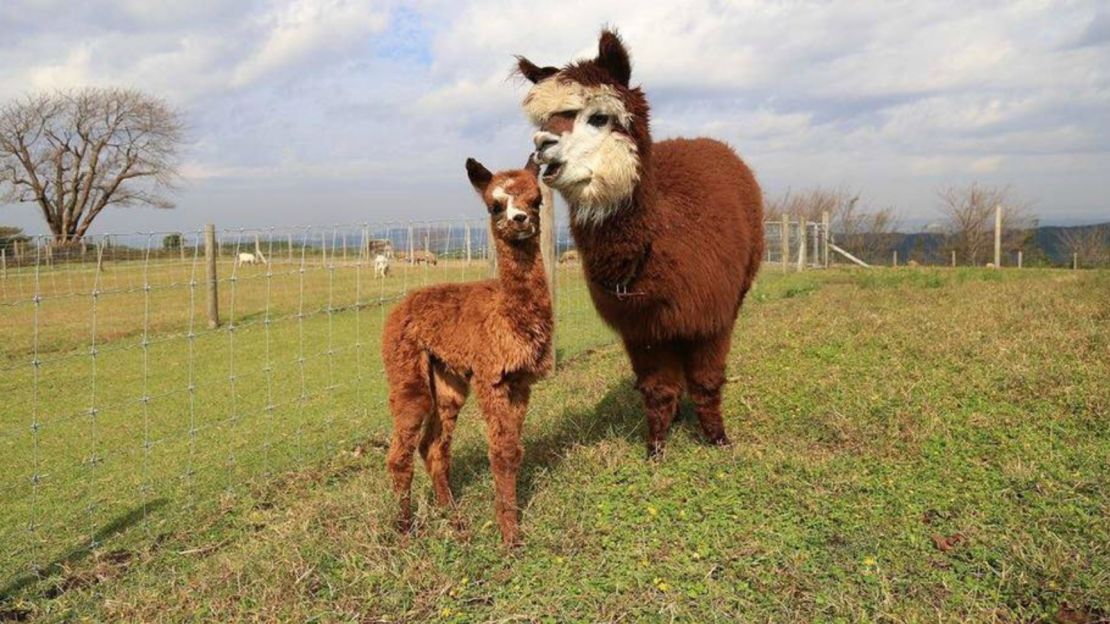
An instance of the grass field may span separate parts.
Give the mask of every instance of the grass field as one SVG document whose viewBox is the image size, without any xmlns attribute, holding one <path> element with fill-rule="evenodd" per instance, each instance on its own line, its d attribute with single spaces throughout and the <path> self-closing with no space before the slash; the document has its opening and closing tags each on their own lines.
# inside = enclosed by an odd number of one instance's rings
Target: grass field
<svg viewBox="0 0 1110 624">
<path fill-rule="evenodd" d="M 429 505 L 427 479 L 417 476 L 419 530 L 406 541 L 390 528 L 395 510 L 382 461 L 390 425 L 379 404 L 378 307 L 351 308 L 301 317 L 271 294 L 269 310 L 288 309 L 291 319 L 197 338 L 195 379 L 217 389 L 190 411 L 187 391 L 142 404 L 142 387 L 187 388 L 185 339 L 167 340 L 158 372 L 141 371 L 141 348 L 120 349 L 119 371 L 96 390 L 108 409 L 91 430 L 89 417 L 43 422 L 37 452 L 29 449 L 26 364 L 5 373 L 6 411 L 2 420 L 0 543 L 16 557 L 6 560 L 1 619 L 139 621 L 643 621 L 1096 621 L 1110 612 L 1110 272 L 901 269 L 764 274 L 739 320 L 725 401 L 733 448 L 703 447 L 686 406 L 661 463 L 643 459 L 643 423 L 626 360 L 593 316 L 573 272 L 564 270 L 559 341 L 565 357 L 557 374 L 536 388 L 526 430 L 522 497 L 525 547 L 509 555 L 501 549 L 492 519 L 492 494 L 481 423 L 469 406 L 460 421 L 453 478 L 462 525 Z M 51 345 L 59 369 L 39 381 L 40 413 L 50 415 L 87 406 L 89 359 L 86 341 L 61 332 Z M 8 341 L 26 324 L 0 319 L 8 361 L 19 363 L 28 350 Z M 32 559 L 46 565 L 47 579 L 18 575 Z M 30 479 L 35 464 L 43 475 L 32 512 Z M 228 370 L 243 371 L 229 393 Z M 163 332 L 180 331 L 181 323 L 167 320 Z M 81 458 L 101 455 L 114 461 L 84 463 Z M 103 546 L 84 550 L 94 532 Z M 33 512 L 40 526 L 26 530 Z"/>
</svg>

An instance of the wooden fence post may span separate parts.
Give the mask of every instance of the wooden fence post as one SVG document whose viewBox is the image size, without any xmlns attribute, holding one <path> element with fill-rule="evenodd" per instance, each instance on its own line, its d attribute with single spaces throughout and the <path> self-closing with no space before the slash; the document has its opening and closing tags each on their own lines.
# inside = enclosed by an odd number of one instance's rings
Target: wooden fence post
<svg viewBox="0 0 1110 624">
<path fill-rule="evenodd" d="M 557 299 L 557 231 L 556 227 L 554 199 L 552 190 L 541 182 L 540 184 L 542 201 L 540 211 L 540 221 L 541 237 L 540 244 L 548 286 L 551 305 L 553 311 L 558 309 L 556 305 Z M 553 336 L 552 353 L 556 352 Z"/>
<path fill-rule="evenodd" d="M 892 267 L 897 267 L 898 265 L 898 252 L 895 248 L 895 250 L 893 250 L 892 261 Z"/>
<path fill-rule="evenodd" d="M 782 268 L 784 273 L 788 271 L 789 265 L 790 250 L 789 243 L 789 225 L 790 227 L 789 216 L 783 213 L 781 229 L 782 264 Z"/>
<path fill-rule="evenodd" d="M 1021 269 L 1022 267 L 1023 269 L 1023 251 L 1018 249 L 1017 254 L 1017 268 Z"/>
<path fill-rule="evenodd" d="M 0 276 L 6 279 L 7 275 L 7 254 L 6 249 L 0 249 Z"/>
<path fill-rule="evenodd" d="M 1001 247 L 1002 225 L 1002 208 L 1001 204 L 996 205 L 995 218 L 994 243 L 994 268 L 1001 268 Z"/>
<path fill-rule="evenodd" d="M 414 240 L 414 226 L 410 223 L 408 227 L 407 257 L 408 264 L 415 264 L 414 251 L 415 253 Z"/>
<path fill-rule="evenodd" d="M 1072 266 L 1073 270 L 1077 270 L 1078 268 L 1078 254 L 1075 252 L 1073 252 L 1073 259 Z"/>
<path fill-rule="evenodd" d="M 466 221 L 464 224 L 465 228 L 465 244 L 466 266 L 470 266 L 472 258 L 472 248 L 471 229 L 470 222 Z"/>
<path fill-rule="evenodd" d="M 799 240 L 799 248 L 797 266 L 798 271 L 803 271 L 805 267 L 807 251 L 807 230 L 804 215 L 799 214 L 798 218 Z"/>
<path fill-rule="evenodd" d="M 952 250 L 951 251 L 951 265 L 953 268 L 956 267 L 956 250 L 954 249 Z"/>
<path fill-rule="evenodd" d="M 218 246 L 214 224 L 206 224 L 205 229 L 205 250 L 207 281 L 208 325 L 211 330 L 219 327 L 218 292 L 217 260 Z"/>
<path fill-rule="evenodd" d="M 822 216 L 822 231 L 821 242 L 822 264 L 827 269 L 829 265 L 829 250 L 828 245 L 830 237 L 830 216 L 828 211 L 823 211 Z"/>
</svg>

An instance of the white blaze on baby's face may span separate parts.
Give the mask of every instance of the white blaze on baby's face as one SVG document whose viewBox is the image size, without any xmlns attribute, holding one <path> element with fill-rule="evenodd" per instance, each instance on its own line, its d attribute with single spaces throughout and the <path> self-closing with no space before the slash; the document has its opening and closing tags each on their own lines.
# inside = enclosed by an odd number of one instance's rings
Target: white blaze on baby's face
<svg viewBox="0 0 1110 624">
<path fill-rule="evenodd" d="M 513 196 L 506 192 L 503 186 L 499 186 L 493 190 L 491 194 L 494 199 L 502 202 L 505 207 L 505 218 L 511 220 L 518 215 L 523 215 L 527 216 L 527 213 L 514 205 L 514 200 Z"/>
</svg>

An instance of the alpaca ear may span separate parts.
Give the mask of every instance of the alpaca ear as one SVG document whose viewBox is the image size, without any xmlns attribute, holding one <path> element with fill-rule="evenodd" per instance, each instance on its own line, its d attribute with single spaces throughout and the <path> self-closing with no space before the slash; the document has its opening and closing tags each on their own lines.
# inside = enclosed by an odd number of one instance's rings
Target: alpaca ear
<svg viewBox="0 0 1110 624">
<path fill-rule="evenodd" d="M 604 30 L 600 35 L 598 56 L 595 61 L 599 66 L 607 70 L 614 79 L 623 86 L 627 87 L 630 81 L 631 67 L 629 55 L 621 39 L 616 31 Z"/>
<path fill-rule="evenodd" d="M 536 162 L 534 153 L 529 154 L 527 163 L 525 165 L 524 169 L 528 172 L 534 176 L 539 177 L 540 167 L 539 163 Z"/>
<path fill-rule="evenodd" d="M 517 72 L 533 83 L 537 83 L 559 72 L 558 68 L 551 66 L 539 67 L 522 56 L 517 56 Z"/>
<path fill-rule="evenodd" d="M 472 158 L 468 158 L 466 162 L 466 167 L 469 179 L 474 188 L 480 193 L 484 193 L 492 178 L 492 173 L 476 160 Z"/>
</svg>

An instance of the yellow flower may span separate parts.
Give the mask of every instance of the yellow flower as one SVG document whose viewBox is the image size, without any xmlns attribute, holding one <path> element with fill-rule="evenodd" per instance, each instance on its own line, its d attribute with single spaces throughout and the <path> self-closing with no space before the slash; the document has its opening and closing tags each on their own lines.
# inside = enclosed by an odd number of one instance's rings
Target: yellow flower
<svg viewBox="0 0 1110 624">
<path fill-rule="evenodd" d="M 653 506 L 648 505 L 647 509 L 648 513 L 652 516 L 654 517 L 658 514 L 658 510 Z"/>
<path fill-rule="evenodd" d="M 872 566 L 876 565 L 877 561 L 873 558 L 872 557 L 868 557 L 863 560 L 864 565 L 871 566 Z"/>
<path fill-rule="evenodd" d="M 441 617 L 445 618 L 449 617 L 452 613 L 451 609 L 446 607 L 442 609 L 440 613 Z"/>
</svg>

